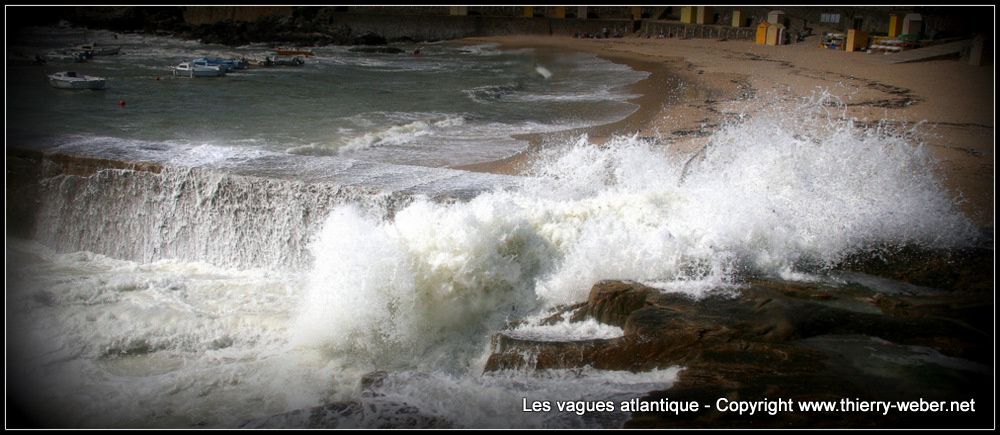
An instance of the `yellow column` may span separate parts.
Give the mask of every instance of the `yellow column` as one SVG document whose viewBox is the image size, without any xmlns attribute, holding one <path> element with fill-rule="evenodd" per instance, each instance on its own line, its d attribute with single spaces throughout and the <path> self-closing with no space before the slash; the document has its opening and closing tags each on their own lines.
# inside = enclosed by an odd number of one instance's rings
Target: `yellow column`
<svg viewBox="0 0 1000 435">
<path fill-rule="evenodd" d="M 552 12 L 552 18 L 565 18 L 565 9 L 567 9 L 563 6 L 556 6 L 558 7 L 553 7 Z"/>
<path fill-rule="evenodd" d="M 640 7 L 631 7 L 631 11 L 632 19 L 635 20 L 641 20 L 642 12 L 642 8 Z"/>
<path fill-rule="evenodd" d="M 784 28 L 784 26 L 780 24 L 777 24 L 768 26 L 766 33 L 766 45 L 782 45 L 782 31 Z"/>
<path fill-rule="evenodd" d="M 695 19 L 694 7 L 689 6 L 685 6 L 681 8 L 681 23 L 693 24 Z"/>
<path fill-rule="evenodd" d="M 868 37 L 867 33 L 860 30 L 850 29 L 847 34 L 846 51 L 851 52 L 862 50 L 868 46 Z"/>
<path fill-rule="evenodd" d="M 697 7 L 696 24 L 712 24 L 711 22 L 713 18 L 713 11 L 712 7 Z"/>
<path fill-rule="evenodd" d="M 901 34 L 902 28 L 902 17 L 899 15 L 894 14 L 890 15 L 888 35 L 889 38 L 893 38 Z"/>
<path fill-rule="evenodd" d="M 738 10 L 734 10 L 733 12 L 732 19 L 732 27 L 742 27 L 743 23 L 743 15 L 742 11 Z"/>
<path fill-rule="evenodd" d="M 523 17 L 533 17 L 534 15 L 534 8 L 530 6 L 525 6 L 527 7 L 523 7 Z"/>
<path fill-rule="evenodd" d="M 758 25 L 755 40 L 756 44 L 761 45 L 766 45 L 769 23 L 764 21 Z"/>
</svg>

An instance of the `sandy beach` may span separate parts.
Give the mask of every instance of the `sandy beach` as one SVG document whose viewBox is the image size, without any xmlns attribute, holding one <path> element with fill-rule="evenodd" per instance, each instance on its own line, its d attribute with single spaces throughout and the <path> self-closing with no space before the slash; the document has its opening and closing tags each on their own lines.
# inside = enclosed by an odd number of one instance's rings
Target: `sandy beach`
<svg viewBox="0 0 1000 435">
<path fill-rule="evenodd" d="M 820 49 L 817 35 L 795 45 L 761 46 L 749 41 L 702 39 L 578 39 L 566 37 L 508 36 L 463 39 L 469 43 L 496 43 L 508 48 L 544 46 L 591 52 L 605 58 L 652 74 L 629 89 L 640 96 L 632 101 L 641 107 L 622 121 L 585 130 L 597 144 L 615 134 L 637 134 L 671 144 L 674 152 L 696 152 L 706 143 L 708 134 L 728 117 L 762 111 L 761 103 L 771 94 L 784 100 L 808 96 L 821 89 L 843 100 L 845 115 L 863 124 L 884 121 L 905 127 L 917 125 L 918 141 L 928 146 L 939 162 L 938 175 L 949 189 L 965 199 L 961 208 L 980 226 L 994 226 L 993 65 L 974 67 L 955 59 L 889 64 L 883 55 Z M 522 172 L 533 151 L 544 140 L 529 136 L 533 143 L 528 152 L 501 161 L 463 167 L 470 170 L 504 173 Z M 579 134 L 585 131 L 576 130 L 557 134 Z"/>
</svg>

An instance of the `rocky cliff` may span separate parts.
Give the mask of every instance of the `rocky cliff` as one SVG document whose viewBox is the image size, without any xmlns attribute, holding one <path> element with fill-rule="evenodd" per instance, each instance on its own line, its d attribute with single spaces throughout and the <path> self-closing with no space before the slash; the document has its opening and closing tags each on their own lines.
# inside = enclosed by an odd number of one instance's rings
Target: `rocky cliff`
<svg viewBox="0 0 1000 435">
<path fill-rule="evenodd" d="M 447 7 L 433 13 L 404 14 L 412 9 L 400 8 L 397 14 L 385 8 L 377 9 L 333 7 L 228 7 L 198 7 L 19 7 L 8 11 L 15 18 L 15 39 L 17 26 L 52 25 L 65 21 L 75 26 L 106 29 L 124 32 L 141 32 L 175 36 L 210 43 L 237 46 L 256 42 L 308 46 L 335 44 L 342 45 L 367 45 L 398 41 L 431 41 L 476 36 L 520 34 L 537 35 L 587 33 L 606 27 L 624 32 L 631 28 L 631 21 L 620 19 L 598 19 L 580 20 L 559 18 L 486 15 L 447 15 Z"/>
</svg>

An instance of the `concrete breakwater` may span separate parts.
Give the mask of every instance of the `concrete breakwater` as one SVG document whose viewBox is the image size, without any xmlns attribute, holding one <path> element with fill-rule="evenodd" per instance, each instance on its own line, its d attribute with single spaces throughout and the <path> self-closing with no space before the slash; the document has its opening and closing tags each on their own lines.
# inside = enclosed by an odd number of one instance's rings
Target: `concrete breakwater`
<svg viewBox="0 0 1000 435">
<path fill-rule="evenodd" d="M 47 152 L 8 150 L 8 235 L 39 241 L 60 252 L 85 250 L 120 259 L 145 262 L 173 258 L 244 268 L 261 267 L 298 270 L 311 264 L 308 243 L 332 207 L 351 201 L 375 216 L 389 216 L 419 195 L 443 202 L 465 200 L 486 189 L 513 186 L 517 178 L 452 170 L 371 163 L 344 159 L 273 155 L 206 164 L 176 164 L 165 152 L 109 147 L 98 152 L 81 148 Z"/>
</svg>

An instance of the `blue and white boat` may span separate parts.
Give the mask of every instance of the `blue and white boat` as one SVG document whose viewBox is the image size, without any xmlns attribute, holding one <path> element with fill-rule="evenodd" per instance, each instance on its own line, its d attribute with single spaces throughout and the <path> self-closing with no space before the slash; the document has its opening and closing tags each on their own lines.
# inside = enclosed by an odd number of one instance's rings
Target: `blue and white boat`
<svg viewBox="0 0 1000 435">
<path fill-rule="evenodd" d="M 245 59 L 237 59 L 209 58 L 204 57 L 193 60 L 194 63 L 199 64 L 205 64 L 209 66 L 220 66 L 227 72 L 235 70 L 240 70 L 248 68 L 249 64 Z"/>
</svg>

